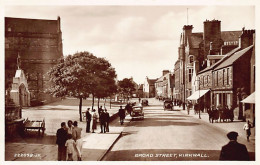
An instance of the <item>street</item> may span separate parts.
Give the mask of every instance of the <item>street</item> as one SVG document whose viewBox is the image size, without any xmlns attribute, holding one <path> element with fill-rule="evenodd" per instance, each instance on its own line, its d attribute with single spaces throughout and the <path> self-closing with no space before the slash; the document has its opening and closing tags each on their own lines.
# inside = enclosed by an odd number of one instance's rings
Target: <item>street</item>
<svg viewBox="0 0 260 165">
<path fill-rule="evenodd" d="M 164 111 L 162 105 L 157 105 L 153 104 L 144 108 L 145 118 L 143 121 L 131 121 L 127 127 L 124 130 L 121 137 L 104 158 L 104 161 L 151 161 L 190 160 L 218 160 L 221 148 L 225 144 L 227 144 L 229 140 L 226 136 L 227 131 L 220 127 L 216 127 L 215 125 L 194 117 L 187 115 L 182 110 L 168 111 Z M 254 145 L 246 141 L 245 137 L 238 136 L 238 143 L 246 144 L 251 158 L 254 159 L 254 149 Z M 230 123 L 217 123 L 222 125 L 222 127 Z"/>
</svg>

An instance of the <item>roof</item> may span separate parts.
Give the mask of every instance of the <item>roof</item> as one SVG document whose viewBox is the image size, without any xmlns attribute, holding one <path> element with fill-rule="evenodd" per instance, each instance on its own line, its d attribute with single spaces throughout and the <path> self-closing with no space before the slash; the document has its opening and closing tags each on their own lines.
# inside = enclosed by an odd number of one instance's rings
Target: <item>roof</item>
<svg viewBox="0 0 260 165">
<path fill-rule="evenodd" d="M 164 75 L 157 79 L 156 82 L 159 82 L 165 80 L 163 79 L 172 73 L 168 73 Z"/>
<path fill-rule="evenodd" d="M 206 72 L 206 71 L 211 70 L 213 69 L 219 65 L 229 57 L 236 52 L 240 50 L 240 47 L 238 47 L 234 49 L 229 52 L 221 59 L 220 60 L 209 67 L 206 68 L 198 73 L 199 74 Z"/>
<path fill-rule="evenodd" d="M 188 40 L 189 42 L 190 47 L 193 48 L 199 48 L 199 44 L 202 42 L 203 38 L 203 33 L 192 33 L 189 38 Z"/>
<path fill-rule="evenodd" d="M 229 58 L 221 63 L 218 67 L 214 68 L 217 70 L 222 68 L 225 67 L 232 65 L 233 63 L 245 54 L 254 47 L 252 46 L 254 45 L 252 45 L 248 47 L 233 54 L 234 55 L 229 56 Z"/>
<path fill-rule="evenodd" d="M 139 89 L 143 89 L 143 84 L 142 84 L 137 88 Z"/>
<path fill-rule="evenodd" d="M 29 33 L 58 33 L 60 27 L 59 22 L 59 17 L 58 20 L 53 20 L 37 19 L 19 18 L 5 17 L 5 31 L 9 33 L 9 29 L 11 30 L 10 32 L 14 32 Z"/>
<path fill-rule="evenodd" d="M 147 79 L 148 84 L 150 85 L 154 85 L 157 80 L 158 79 Z"/>
<path fill-rule="evenodd" d="M 222 31 L 221 34 L 221 39 L 225 42 L 234 41 L 238 41 L 238 40 L 242 33 L 242 31 Z"/>
</svg>

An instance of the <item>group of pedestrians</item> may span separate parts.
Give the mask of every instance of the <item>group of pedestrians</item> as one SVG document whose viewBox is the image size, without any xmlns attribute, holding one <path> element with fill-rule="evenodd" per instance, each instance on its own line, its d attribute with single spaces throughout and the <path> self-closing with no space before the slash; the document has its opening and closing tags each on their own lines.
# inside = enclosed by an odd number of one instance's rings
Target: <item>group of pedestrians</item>
<svg viewBox="0 0 260 165">
<path fill-rule="evenodd" d="M 97 120 L 99 119 L 101 131 L 100 133 L 104 133 L 109 132 L 109 124 L 110 116 L 106 108 L 104 110 L 101 105 L 99 109 L 98 107 L 98 114 L 97 116 L 96 111 L 94 108 L 91 113 L 90 110 L 90 108 L 87 109 L 86 114 L 86 132 L 89 133 L 90 133 L 90 128 L 93 134 L 94 133 L 97 128 Z"/>
<path fill-rule="evenodd" d="M 56 137 L 57 137 L 56 142 L 56 143 L 58 146 L 58 161 L 66 161 L 64 160 L 72 161 L 74 156 L 77 156 L 77 160 L 80 161 L 81 161 L 82 153 L 82 148 L 83 142 L 81 138 L 81 136 L 82 128 L 78 127 L 78 122 L 76 121 L 72 122 L 70 119 L 67 123 L 68 125 L 67 127 L 65 122 L 62 122 L 61 124 L 61 128 L 57 130 Z"/>
</svg>

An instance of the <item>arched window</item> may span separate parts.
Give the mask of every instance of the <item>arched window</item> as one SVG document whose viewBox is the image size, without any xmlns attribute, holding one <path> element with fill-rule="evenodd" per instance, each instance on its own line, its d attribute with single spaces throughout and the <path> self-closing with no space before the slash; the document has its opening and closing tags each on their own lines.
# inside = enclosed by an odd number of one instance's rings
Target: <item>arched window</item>
<svg viewBox="0 0 260 165">
<path fill-rule="evenodd" d="M 193 63 L 194 59 L 194 57 L 195 56 L 191 55 L 189 57 L 189 63 Z"/>
</svg>

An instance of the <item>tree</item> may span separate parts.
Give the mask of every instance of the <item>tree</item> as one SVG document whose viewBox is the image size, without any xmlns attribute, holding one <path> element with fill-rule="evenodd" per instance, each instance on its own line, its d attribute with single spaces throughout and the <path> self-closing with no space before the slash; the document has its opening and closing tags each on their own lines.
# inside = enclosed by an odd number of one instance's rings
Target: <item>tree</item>
<svg viewBox="0 0 260 165">
<path fill-rule="evenodd" d="M 93 89 L 91 94 L 97 98 L 98 98 L 98 108 L 99 106 L 99 102 L 101 98 L 105 98 L 110 96 L 115 93 L 116 93 L 117 89 L 117 88 L 115 80 L 117 75 L 116 74 L 115 70 L 108 61 L 103 58 L 98 58 L 97 61 L 96 69 L 95 74 L 95 86 Z M 93 105 L 92 106 L 93 108 Z"/>
<path fill-rule="evenodd" d="M 95 90 L 103 90 L 97 87 L 104 85 L 102 80 L 106 80 L 108 76 L 116 76 L 114 69 L 109 62 L 102 58 L 98 58 L 92 54 L 88 52 L 79 52 L 60 59 L 59 63 L 56 65 L 48 72 L 50 76 L 50 81 L 52 82 L 52 86 L 50 91 L 53 96 L 59 97 L 70 96 L 74 97 L 79 98 L 80 102 L 79 103 L 79 107 L 80 121 L 82 121 L 82 100 L 87 98 L 91 93 L 93 96 L 92 109 L 93 107 L 95 94 L 99 93 Z"/>
<path fill-rule="evenodd" d="M 123 95 L 124 99 L 127 98 L 131 97 L 133 92 L 134 90 L 135 92 L 135 83 L 131 80 L 133 79 L 124 78 L 123 80 L 119 81 L 118 80 L 119 93 Z"/>
</svg>

